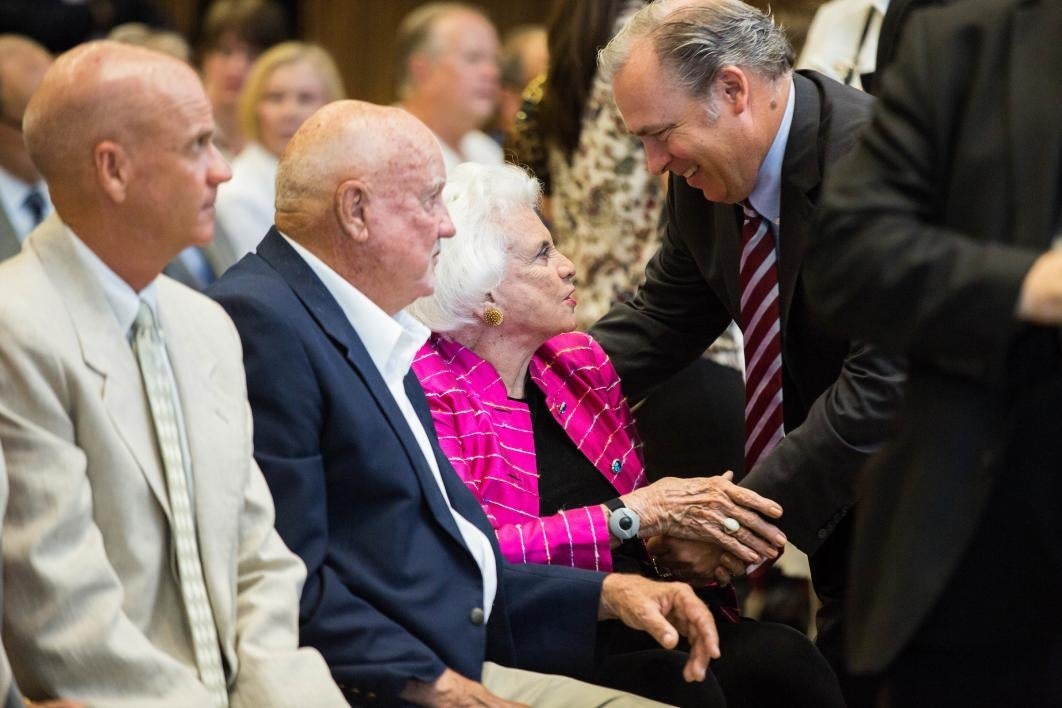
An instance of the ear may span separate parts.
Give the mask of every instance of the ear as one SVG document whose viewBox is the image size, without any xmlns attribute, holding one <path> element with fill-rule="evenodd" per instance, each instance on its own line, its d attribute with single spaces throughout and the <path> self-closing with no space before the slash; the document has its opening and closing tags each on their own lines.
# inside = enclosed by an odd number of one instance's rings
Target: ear
<svg viewBox="0 0 1062 708">
<path fill-rule="evenodd" d="M 426 52 L 423 51 L 411 56 L 408 61 L 408 75 L 413 85 L 418 85 L 422 83 L 430 72 L 432 64 Z"/>
<path fill-rule="evenodd" d="M 93 151 L 94 164 L 97 179 L 104 192 L 116 203 L 124 202 L 133 173 L 131 160 L 123 147 L 114 141 L 106 140 L 96 145 Z"/>
<path fill-rule="evenodd" d="M 719 70 L 716 80 L 720 97 L 724 106 L 728 107 L 735 114 L 743 113 L 748 107 L 750 85 L 748 76 L 741 68 L 733 65 L 728 65 Z"/>
<path fill-rule="evenodd" d="M 369 200 L 367 187 L 361 180 L 351 179 L 340 183 L 336 190 L 334 203 L 337 220 L 343 232 L 355 242 L 365 242 L 368 238 L 368 231 L 365 215 Z"/>
</svg>

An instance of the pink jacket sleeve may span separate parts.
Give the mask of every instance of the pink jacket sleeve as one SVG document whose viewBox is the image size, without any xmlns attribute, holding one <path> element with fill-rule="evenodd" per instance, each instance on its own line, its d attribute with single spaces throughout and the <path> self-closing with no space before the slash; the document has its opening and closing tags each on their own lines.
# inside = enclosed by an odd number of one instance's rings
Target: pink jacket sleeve
<svg viewBox="0 0 1062 708">
<path fill-rule="evenodd" d="M 565 565 L 606 572 L 613 569 L 606 515 L 599 505 L 566 510 L 550 516 L 538 517 L 539 501 L 533 470 L 533 454 L 507 452 L 503 454 L 498 437 L 476 443 L 486 449 L 471 449 L 477 436 L 455 429 L 456 416 L 441 396 L 428 395 L 428 399 L 441 448 L 459 476 L 479 501 L 498 537 L 501 551 L 509 562 Z M 520 469 L 513 456 L 530 459 L 531 473 Z M 529 441 L 533 452 L 533 441 L 529 434 Z M 527 491 L 529 485 L 535 493 Z"/>
</svg>

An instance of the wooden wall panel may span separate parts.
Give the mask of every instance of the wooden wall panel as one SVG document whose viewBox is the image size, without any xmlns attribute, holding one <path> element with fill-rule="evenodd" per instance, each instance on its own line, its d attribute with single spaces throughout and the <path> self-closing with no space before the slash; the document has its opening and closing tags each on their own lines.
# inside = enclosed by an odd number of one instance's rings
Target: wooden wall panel
<svg viewBox="0 0 1062 708">
<path fill-rule="evenodd" d="M 349 97 L 381 103 L 395 101 L 394 39 L 397 27 L 403 15 L 427 0 L 280 0 L 290 9 L 296 37 L 322 45 L 333 55 L 344 77 Z M 478 0 L 477 4 L 486 9 L 501 33 L 520 24 L 546 21 L 554 0 Z M 807 22 L 822 0 L 750 0 L 757 6 L 772 7 L 779 21 L 786 26 L 795 44 L 802 42 Z M 189 35 L 198 28 L 201 15 L 210 0 L 157 0 L 173 17 L 178 29 Z"/>
<path fill-rule="evenodd" d="M 320 44 L 332 54 L 343 74 L 350 97 L 384 103 L 395 100 L 394 40 L 398 24 L 407 12 L 422 4 L 426 0 L 290 0 L 284 3 L 290 8 L 297 37 Z M 544 22 L 551 6 L 551 0 L 481 0 L 477 3 L 488 12 L 502 33 L 513 26 L 530 22 Z M 201 14 L 209 4 L 208 0 L 157 0 L 170 14 L 179 30 L 189 36 L 198 28 Z"/>
</svg>

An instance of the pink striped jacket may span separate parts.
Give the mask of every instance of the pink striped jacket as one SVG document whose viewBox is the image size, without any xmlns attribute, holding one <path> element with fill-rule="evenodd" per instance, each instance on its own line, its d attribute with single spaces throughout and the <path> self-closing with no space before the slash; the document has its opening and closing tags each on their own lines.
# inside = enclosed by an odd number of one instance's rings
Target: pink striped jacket
<svg viewBox="0 0 1062 708">
<path fill-rule="evenodd" d="M 493 366 L 456 342 L 434 333 L 417 355 L 412 367 L 424 388 L 442 448 L 454 468 L 480 502 L 497 533 L 502 553 L 510 562 L 567 565 L 604 571 L 613 569 L 606 516 L 599 506 L 564 510 L 552 516 L 539 516 L 538 477 L 531 418 L 527 404 L 507 398 L 507 390 Z M 530 377 L 543 392 L 548 409 L 576 445 L 620 495 L 647 484 L 642 455 L 631 412 L 621 391 L 618 374 L 600 346 L 588 335 L 576 331 L 552 338 L 537 351 L 530 363 Z"/>
</svg>

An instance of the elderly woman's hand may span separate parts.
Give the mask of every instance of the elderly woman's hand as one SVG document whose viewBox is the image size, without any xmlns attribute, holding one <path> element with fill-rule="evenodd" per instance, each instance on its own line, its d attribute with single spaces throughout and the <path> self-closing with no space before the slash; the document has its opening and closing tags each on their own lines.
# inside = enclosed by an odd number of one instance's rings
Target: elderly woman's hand
<svg viewBox="0 0 1062 708">
<path fill-rule="evenodd" d="M 780 505 L 732 482 L 733 472 L 719 476 L 686 479 L 666 478 L 622 496 L 623 503 L 640 516 L 642 537 L 665 535 L 713 543 L 747 564 L 759 563 L 778 556 L 786 541 L 785 534 L 762 517 L 777 519 L 783 514 Z"/>
<path fill-rule="evenodd" d="M 728 585 L 734 576 L 745 575 L 746 567 L 744 563 L 711 542 L 691 540 L 666 536 L 656 536 L 647 540 L 646 545 L 656 567 L 664 577 L 670 577 L 687 582 L 696 587 L 704 586 L 714 581 L 722 585 Z"/>
</svg>

